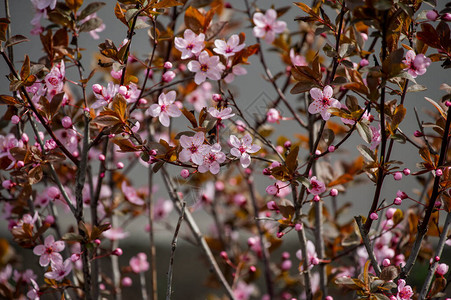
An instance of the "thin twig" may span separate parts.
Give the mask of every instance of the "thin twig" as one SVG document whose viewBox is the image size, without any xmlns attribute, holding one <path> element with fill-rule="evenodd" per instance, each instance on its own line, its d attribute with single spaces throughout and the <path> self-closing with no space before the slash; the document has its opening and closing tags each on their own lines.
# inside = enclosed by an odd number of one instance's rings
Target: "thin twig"
<svg viewBox="0 0 451 300">
<path fill-rule="evenodd" d="M 171 300 L 172 290 L 173 265 L 177 243 L 177 240 L 180 228 L 185 215 L 185 206 L 186 204 L 183 200 L 181 208 L 181 212 L 176 226 L 171 244 L 171 251 L 169 263 L 169 267 L 167 277 L 167 287 L 166 300 Z"/>
<path fill-rule="evenodd" d="M 357 223 L 363 242 L 364 245 L 368 253 L 371 264 L 376 273 L 377 276 L 380 276 L 381 270 L 379 264 L 378 264 L 373 250 L 371 244 L 370 240 L 367 233 L 366 232 L 364 226 L 362 222 L 362 218 L 361 216 L 357 216 L 356 215 L 355 220 Z"/>
</svg>

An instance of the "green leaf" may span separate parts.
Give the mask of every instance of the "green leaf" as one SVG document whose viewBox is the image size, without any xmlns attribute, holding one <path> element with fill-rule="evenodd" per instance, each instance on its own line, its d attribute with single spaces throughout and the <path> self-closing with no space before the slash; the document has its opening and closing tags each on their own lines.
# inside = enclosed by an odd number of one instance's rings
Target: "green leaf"
<svg viewBox="0 0 451 300">
<path fill-rule="evenodd" d="M 365 158 L 369 161 L 371 162 L 376 161 L 376 156 L 373 151 L 366 146 L 364 145 L 359 145 L 358 144 L 357 149 L 362 155 Z"/>
<path fill-rule="evenodd" d="M 368 125 L 362 122 L 358 122 L 356 125 L 357 130 L 359 134 L 364 140 L 365 142 L 370 143 L 371 143 L 372 137 L 372 132 Z"/>
</svg>

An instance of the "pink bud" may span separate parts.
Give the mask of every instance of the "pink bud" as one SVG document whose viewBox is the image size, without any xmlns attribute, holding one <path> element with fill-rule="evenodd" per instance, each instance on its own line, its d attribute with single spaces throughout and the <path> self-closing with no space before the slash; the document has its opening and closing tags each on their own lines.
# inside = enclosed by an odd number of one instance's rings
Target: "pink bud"
<svg viewBox="0 0 451 300">
<path fill-rule="evenodd" d="M 440 261 L 440 257 L 439 256 L 435 256 L 434 258 L 436 262 Z"/>
<path fill-rule="evenodd" d="M 173 66 L 171 62 L 167 61 L 165 62 L 163 67 L 166 69 L 171 69 Z"/>
<path fill-rule="evenodd" d="M 401 180 L 403 176 L 401 172 L 395 172 L 393 176 L 396 181 L 397 181 Z"/>
<path fill-rule="evenodd" d="M 388 219 L 392 219 L 392 218 L 394 215 L 396 211 L 396 209 L 394 208 L 388 208 L 386 212 L 386 218 Z"/>
<path fill-rule="evenodd" d="M 446 14 L 442 15 L 441 19 L 445 21 L 451 21 L 451 13 L 444 13 Z"/>
<path fill-rule="evenodd" d="M 382 264 L 384 267 L 388 267 L 391 263 L 389 259 L 385 258 L 382 263 Z"/>
<path fill-rule="evenodd" d="M 67 129 L 71 127 L 72 127 L 73 124 L 71 118 L 68 116 L 66 116 L 62 118 L 61 122 L 63 127 Z"/>
<path fill-rule="evenodd" d="M 291 260 L 287 259 L 288 260 L 284 260 L 281 265 L 281 269 L 284 271 L 290 270 L 292 266 L 292 264 Z"/>
<path fill-rule="evenodd" d="M 225 187 L 224 182 L 222 181 L 216 181 L 215 184 L 215 189 L 218 191 L 223 191 Z"/>
<path fill-rule="evenodd" d="M 267 121 L 270 123 L 274 123 L 278 122 L 281 118 L 279 111 L 273 108 L 269 109 L 266 115 Z"/>
<path fill-rule="evenodd" d="M 439 200 L 435 201 L 434 207 L 435 206 L 436 208 L 440 208 L 442 204 L 440 200 Z"/>
<path fill-rule="evenodd" d="M 378 218 L 378 214 L 373 212 L 373 213 L 370 214 L 370 219 L 373 220 L 377 220 Z"/>
<path fill-rule="evenodd" d="M 287 141 L 284 143 L 284 147 L 288 149 L 289 148 L 290 148 L 292 144 L 291 141 Z"/>
<path fill-rule="evenodd" d="M 220 255 L 224 260 L 228 260 L 228 255 L 226 251 L 222 251 L 221 250 Z"/>
<path fill-rule="evenodd" d="M 311 260 L 312 265 L 318 265 L 319 263 L 319 259 L 317 257 L 313 257 Z"/>
<path fill-rule="evenodd" d="M 404 192 L 400 190 L 398 190 L 396 194 L 398 198 L 399 196 L 401 199 L 405 199 L 408 198 L 407 194 Z"/>
<path fill-rule="evenodd" d="M 426 17 L 428 20 L 432 21 L 436 21 L 438 19 L 439 15 L 436 10 L 431 10 L 427 12 Z"/>
<path fill-rule="evenodd" d="M 447 264 L 443 263 L 441 264 L 439 264 L 436 269 L 436 274 L 440 276 L 444 276 L 448 271 L 449 270 L 449 266 Z"/>
<path fill-rule="evenodd" d="M 326 295 L 325 300 L 333 300 L 333 297 L 331 296 L 327 296 Z"/>
<path fill-rule="evenodd" d="M 121 248 L 117 248 L 112 251 L 112 255 L 119 256 L 121 256 L 123 254 L 123 250 Z"/>
<path fill-rule="evenodd" d="M 10 189 L 12 187 L 12 183 L 11 180 L 4 180 L 2 183 L 2 187 L 6 189 Z"/>
<path fill-rule="evenodd" d="M 407 176 L 410 175 L 411 172 L 410 169 L 407 168 L 403 169 L 404 176 L 405 175 Z"/>
<path fill-rule="evenodd" d="M 334 188 L 332 190 L 331 188 L 330 195 L 331 196 L 333 196 L 334 197 L 338 195 L 338 190 Z"/>
<path fill-rule="evenodd" d="M 271 175 L 271 173 L 270 169 L 266 168 L 264 168 L 262 172 L 263 174 L 263 175 L 267 176 Z"/>
<path fill-rule="evenodd" d="M 360 62 L 360 66 L 363 67 L 368 66 L 369 65 L 369 61 L 366 59 L 362 59 Z"/>
<path fill-rule="evenodd" d="M 438 169 L 434 172 L 437 174 L 435 175 L 439 177 L 443 175 L 443 171 L 440 169 Z"/>
<path fill-rule="evenodd" d="M 414 133 L 414 136 L 417 137 L 422 137 L 423 136 L 422 132 L 421 132 L 418 130 L 417 129 Z"/>
<path fill-rule="evenodd" d="M 277 194 L 279 189 L 278 188 L 276 185 L 269 185 L 266 189 L 266 193 L 268 193 L 270 195 L 275 195 Z"/>
<path fill-rule="evenodd" d="M 92 87 L 94 93 L 99 94 L 103 93 L 102 92 L 103 87 L 102 86 L 98 84 L 94 84 Z"/>
<path fill-rule="evenodd" d="M 162 77 L 164 82 L 168 83 L 172 81 L 176 76 L 176 74 L 172 71 L 168 71 L 164 73 Z"/>
<path fill-rule="evenodd" d="M 447 107 L 451 107 L 451 101 L 447 100 L 446 99 L 445 104 Z"/>
<path fill-rule="evenodd" d="M 99 154 L 98 159 L 101 161 L 105 161 L 106 158 L 104 154 Z"/>
<path fill-rule="evenodd" d="M 253 273 L 257 272 L 256 271 L 256 267 L 252 265 L 252 266 L 249 267 L 249 271 Z"/>
<path fill-rule="evenodd" d="M 106 289 L 105 285 L 102 283 L 100 284 L 99 285 L 99 289 L 103 291 L 104 290 Z"/>
<path fill-rule="evenodd" d="M 25 133 L 24 132 L 21 139 L 24 143 L 28 143 L 29 139 L 28 135 Z"/>
<path fill-rule="evenodd" d="M 100 239 L 95 239 L 94 242 L 97 246 L 100 246 L 101 242 Z"/>
<path fill-rule="evenodd" d="M 360 33 L 363 40 L 366 41 L 368 40 L 368 35 L 366 33 L 362 32 Z"/>
<path fill-rule="evenodd" d="M 271 201 L 267 203 L 267 208 L 271 210 L 277 210 L 279 209 L 276 203 L 274 202 L 276 201 Z"/>
<path fill-rule="evenodd" d="M 18 168 L 22 168 L 24 166 L 24 162 L 22 161 L 17 161 L 17 166 Z"/>
<path fill-rule="evenodd" d="M 219 94 L 213 94 L 212 96 L 212 100 L 216 102 L 220 102 L 222 100 L 222 96 Z"/>
<path fill-rule="evenodd" d="M 321 200 L 320 196 L 316 195 L 313 197 L 313 201 L 318 202 Z"/>
<path fill-rule="evenodd" d="M 80 255 L 79 253 L 75 253 L 71 255 L 70 260 L 73 262 L 75 262 L 79 260 L 80 259 Z"/>
<path fill-rule="evenodd" d="M 295 230 L 298 231 L 302 230 L 303 226 L 303 224 L 301 223 L 297 223 L 295 226 Z"/>
<path fill-rule="evenodd" d="M 147 100 L 143 98 L 142 98 L 140 99 L 139 100 L 139 105 L 143 105 L 147 104 Z"/>
<path fill-rule="evenodd" d="M 315 152 L 315 155 L 318 155 L 316 156 L 321 155 L 321 151 L 317 149 Z"/>
<path fill-rule="evenodd" d="M 285 251 L 282 253 L 282 257 L 285 261 L 286 260 L 290 258 L 290 253 Z"/>
<path fill-rule="evenodd" d="M 284 233 L 282 232 L 278 232 L 276 236 L 279 238 L 282 238 L 284 235 Z"/>
<path fill-rule="evenodd" d="M 334 145 L 330 145 L 328 148 L 328 151 L 332 153 L 332 151 L 333 153 L 336 149 Z"/>
<path fill-rule="evenodd" d="M 182 169 L 180 173 L 181 176 L 186 179 L 187 178 L 188 178 L 190 174 L 188 170 L 186 169 Z"/>
<path fill-rule="evenodd" d="M 132 284 L 133 283 L 131 278 L 129 277 L 124 277 L 121 281 L 123 287 L 130 287 Z"/>
<path fill-rule="evenodd" d="M 117 168 L 119 169 L 123 169 L 124 168 L 124 164 L 122 162 L 118 162 L 116 165 Z"/>
<path fill-rule="evenodd" d="M 401 205 L 402 201 L 403 200 L 399 197 L 396 197 L 394 200 L 394 204 L 397 205 Z"/>
<path fill-rule="evenodd" d="M 224 5 L 225 8 L 230 9 L 232 8 L 232 6 L 230 2 L 225 2 Z"/>
<path fill-rule="evenodd" d="M 20 117 L 16 115 L 13 115 L 11 118 L 11 123 L 14 124 L 18 124 L 20 121 Z"/>
</svg>

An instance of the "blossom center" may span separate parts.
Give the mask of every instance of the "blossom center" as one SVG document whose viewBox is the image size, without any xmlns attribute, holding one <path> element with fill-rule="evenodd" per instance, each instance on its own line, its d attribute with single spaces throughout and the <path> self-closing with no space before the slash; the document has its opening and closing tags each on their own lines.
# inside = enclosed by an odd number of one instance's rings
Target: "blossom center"
<svg viewBox="0 0 451 300">
<path fill-rule="evenodd" d="M 330 100 L 326 97 L 324 97 L 321 101 L 323 106 L 327 106 L 330 105 Z"/>
<path fill-rule="evenodd" d="M 192 146 L 189 148 L 190 152 L 195 153 L 197 152 L 198 148 L 198 146 L 194 145 L 193 143 Z"/>
<path fill-rule="evenodd" d="M 240 152 L 242 154 L 246 152 L 246 147 L 242 145 L 242 147 L 241 145 L 238 149 Z"/>
<path fill-rule="evenodd" d="M 233 48 L 232 48 L 229 46 L 228 45 L 225 51 L 227 53 L 232 53 L 233 52 Z"/>
<path fill-rule="evenodd" d="M 186 49 L 191 50 L 194 48 L 194 44 L 191 43 L 187 45 L 186 48 Z"/>
<path fill-rule="evenodd" d="M 200 68 L 201 71 L 203 72 L 207 72 L 209 68 L 207 64 L 202 64 Z"/>
<path fill-rule="evenodd" d="M 48 247 L 48 249 L 47 247 L 45 253 L 49 255 L 53 253 L 53 251 L 52 247 Z"/>
<path fill-rule="evenodd" d="M 50 77 L 48 80 L 50 84 L 55 85 L 59 84 L 58 83 L 58 79 L 54 77 Z"/>
<path fill-rule="evenodd" d="M 161 112 L 166 112 L 167 110 L 167 106 L 163 104 L 162 106 L 161 104 Z"/>
<path fill-rule="evenodd" d="M 272 26 L 268 24 L 264 27 L 265 32 L 268 32 L 272 30 Z"/>
<path fill-rule="evenodd" d="M 215 155 L 213 154 L 209 154 L 208 158 L 207 158 L 210 163 L 214 162 L 216 159 Z"/>
</svg>

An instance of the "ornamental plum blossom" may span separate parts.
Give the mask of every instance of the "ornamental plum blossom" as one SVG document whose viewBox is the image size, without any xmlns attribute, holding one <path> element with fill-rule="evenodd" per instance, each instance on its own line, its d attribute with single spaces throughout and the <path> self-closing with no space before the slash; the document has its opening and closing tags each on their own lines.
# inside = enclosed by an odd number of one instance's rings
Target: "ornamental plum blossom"
<svg viewBox="0 0 451 300">
<path fill-rule="evenodd" d="M 41 298 L 39 297 L 41 293 L 38 285 L 35 280 L 31 279 L 30 280 L 32 284 L 32 288 L 27 292 L 27 297 L 30 299 L 38 300 Z"/>
<path fill-rule="evenodd" d="M 191 29 L 186 29 L 184 33 L 184 38 L 176 37 L 174 39 L 174 45 L 176 49 L 182 52 L 181 59 L 187 59 L 193 56 L 197 56 L 204 48 L 204 44 L 205 36 L 202 32 L 197 36 Z"/>
<path fill-rule="evenodd" d="M 296 54 L 294 48 L 290 49 L 290 53 L 289 54 L 291 62 L 294 66 L 306 66 L 308 65 L 304 56 Z"/>
<path fill-rule="evenodd" d="M 33 254 L 40 256 L 39 262 L 41 266 L 47 266 L 50 262 L 60 264 L 63 262 L 62 256 L 57 252 L 61 252 L 66 247 L 63 241 L 55 241 L 53 236 L 50 235 L 45 238 L 43 245 L 37 245 L 33 250 Z"/>
<path fill-rule="evenodd" d="M 448 272 L 449 268 L 448 264 L 442 263 L 438 265 L 436 269 L 436 274 L 439 276 L 443 276 Z"/>
<path fill-rule="evenodd" d="M 412 289 L 408 284 L 407 286 L 405 280 L 401 279 L 399 279 L 398 282 L 398 287 L 397 300 L 410 300 L 411 298 L 414 294 Z"/>
<path fill-rule="evenodd" d="M 310 187 L 308 190 L 311 194 L 316 195 L 318 195 L 324 192 L 325 192 L 326 188 L 324 183 L 318 180 L 316 176 L 314 176 L 310 178 Z"/>
<path fill-rule="evenodd" d="M 179 158 L 181 162 L 187 162 L 191 160 L 194 164 L 201 165 L 204 159 L 203 156 L 204 153 L 208 152 L 208 145 L 203 145 L 205 137 L 203 132 L 197 132 L 193 137 L 189 137 L 183 134 L 180 138 L 180 143 L 183 149 L 179 154 Z"/>
<path fill-rule="evenodd" d="M 145 203 L 143 199 L 140 197 L 138 195 L 135 188 L 131 186 L 128 186 L 125 180 L 122 183 L 121 188 L 123 193 L 127 200 L 133 204 L 138 205 L 142 205 Z"/>
<path fill-rule="evenodd" d="M 240 162 L 243 168 L 247 168 L 251 162 L 251 158 L 249 154 L 256 153 L 262 148 L 256 144 L 252 144 L 252 137 L 247 133 L 240 141 L 235 135 L 231 135 L 229 139 L 230 144 L 234 147 L 229 151 L 232 155 L 240 159 Z"/>
<path fill-rule="evenodd" d="M 372 132 L 372 139 L 370 144 L 370 148 L 371 150 L 375 150 L 380 143 L 381 141 L 381 134 L 380 123 L 378 127 L 379 128 L 373 127 L 375 126 L 370 126 L 370 128 Z"/>
<path fill-rule="evenodd" d="M 133 103 L 137 101 L 141 91 L 136 84 L 132 83 L 128 84 L 130 85 L 124 86 L 120 86 L 118 91 L 124 98 L 127 102 L 128 103 Z"/>
<path fill-rule="evenodd" d="M 196 73 L 194 79 L 196 84 L 198 85 L 205 81 L 207 78 L 213 80 L 221 80 L 221 75 L 224 69 L 225 69 L 224 65 L 220 61 L 219 56 L 212 56 L 210 57 L 207 51 L 202 51 L 198 57 L 198 61 L 194 60 L 190 61 L 187 66 L 190 71 Z"/>
<path fill-rule="evenodd" d="M 185 98 L 187 102 L 191 103 L 196 111 L 200 111 L 205 107 L 208 105 L 208 101 L 212 98 L 212 86 L 210 82 L 205 82 L 200 85 L 192 92 Z"/>
<path fill-rule="evenodd" d="M 96 109 L 100 107 L 108 105 L 113 99 L 113 98 L 119 91 L 119 85 L 112 83 L 114 82 L 109 82 L 106 88 L 98 84 L 95 84 L 92 86 L 94 94 L 97 99 L 91 106 L 92 109 Z"/>
<path fill-rule="evenodd" d="M 209 171 L 213 174 L 217 174 L 219 172 L 220 168 L 220 164 L 224 162 L 226 158 L 225 154 L 221 151 L 221 147 L 219 143 L 216 143 L 215 145 L 209 146 L 205 149 L 204 155 L 204 159 L 203 164 L 198 167 L 198 171 L 201 173 L 205 173 L 205 172 Z"/>
<path fill-rule="evenodd" d="M 247 70 L 243 67 L 239 65 L 234 65 L 236 66 L 233 66 L 231 71 L 224 79 L 224 80 L 226 83 L 230 83 L 234 81 L 236 75 L 237 76 L 245 75 L 247 74 Z"/>
<path fill-rule="evenodd" d="M 251 284 L 246 284 L 244 281 L 240 280 L 237 284 L 234 290 L 233 291 L 234 297 L 238 300 L 245 300 L 250 299 L 255 290 L 255 286 Z"/>
<path fill-rule="evenodd" d="M 216 47 L 212 50 L 215 52 L 224 56 L 228 58 L 229 57 L 234 56 L 234 54 L 240 51 L 245 47 L 245 43 L 241 44 L 238 43 L 240 43 L 240 39 L 238 35 L 234 34 L 226 42 L 217 38 L 214 43 Z"/>
<path fill-rule="evenodd" d="M 331 114 L 328 110 L 331 107 L 340 108 L 340 102 L 332 97 L 333 95 L 333 89 L 328 84 L 322 91 L 318 88 L 313 88 L 310 90 L 310 94 L 314 101 L 309 105 L 308 112 L 312 114 L 321 113 L 322 118 L 326 121 L 330 118 Z"/>
<path fill-rule="evenodd" d="M 167 93 L 161 93 L 158 99 L 158 104 L 152 104 L 147 111 L 150 115 L 154 117 L 158 117 L 161 124 L 166 127 L 169 127 L 170 123 L 170 117 L 178 117 L 182 114 L 180 110 L 176 104 L 174 104 L 176 97 L 176 91 L 170 91 Z"/>
<path fill-rule="evenodd" d="M 65 65 L 63 60 L 59 64 L 55 64 L 52 68 L 50 72 L 45 76 L 45 81 L 48 92 L 53 96 L 54 95 L 61 92 L 63 90 L 65 74 Z"/>
<path fill-rule="evenodd" d="M 286 22 L 282 21 L 277 21 L 277 12 L 273 9 L 268 9 L 264 15 L 262 13 L 258 12 L 254 14 L 253 19 L 255 26 L 253 30 L 254 35 L 259 38 L 264 38 L 267 43 L 272 43 L 275 39 L 275 34 L 281 33 L 285 30 L 287 26 Z"/>
<path fill-rule="evenodd" d="M 138 273 L 145 272 L 149 269 L 149 264 L 147 260 L 147 256 L 145 253 L 141 252 L 142 253 L 139 253 L 135 256 L 130 259 L 130 266 L 134 273 Z"/>
<path fill-rule="evenodd" d="M 110 228 L 110 229 L 103 232 L 103 236 L 113 241 L 116 240 L 120 240 L 125 238 L 129 236 L 129 233 L 124 231 L 122 228 Z"/>
<path fill-rule="evenodd" d="M 207 110 L 210 114 L 212 116 L 218 119 L 219 122 L 223 120 L 228 119 L 234 116 L 236 114 L 232 113 L 232 108 L 228 107 L 221 110 L 216 109 L 216 108 L 211 107 Z"/>
<path fill-rule="evenodd" d="M 172 211 L 174 206 L 172 200 L 169 199 L 159 198 L 157 202 L 155 203 L 154 208 L 154 217 L 155 221 L 161 220 L 168 216 L 171 212 Z"/>
<path fill-rule="evenodd" d="M 309 240 L 308 239 L 306 247 L 307 249 L 307 257 L 309 268 L 309 269 L 313 268 L 314 265 L 318 265 L 319 263 L 319 261 L 314 244 Z M 296 252 L 296 257 L 301 261 L 302 261 L 304 257 L 301 249 Z"/>
<path fill-rule="evenodd" d="M 61 281 L 71 272 L 72 268 L 72 264 L 70 258 L 69 258 L 62 262 L 62 261 L 57 263 L 53 262 L 52 261 L 51 267 L 52 271 L 50 272 L 45 273 L 44 276 L 49 279 L 52 279 L 57 281 Z"/>
<path fill-rule="evenodd" d="M 406 54 L 406 58 L 402 61 L 409 67 L 405 69 L 413 78 L 415 78 L 419 75 L 423 75 L 424 74 L 431 63 L 431 62 L 432 61 L 423 54 L 418 54 L 417 56 L 413 50 L 409 50 Z"/>
</svg>

